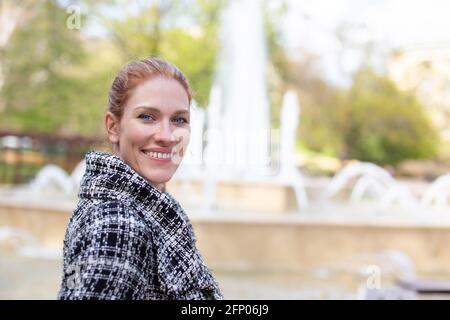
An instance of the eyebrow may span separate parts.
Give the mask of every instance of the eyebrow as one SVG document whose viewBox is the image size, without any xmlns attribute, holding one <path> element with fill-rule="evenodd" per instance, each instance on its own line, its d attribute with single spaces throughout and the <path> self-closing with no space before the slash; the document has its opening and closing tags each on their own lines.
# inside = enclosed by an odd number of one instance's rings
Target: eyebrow
<svg viewBox="0 0 450 320">
<path fill-rule="evenodd" d="M 161 112 L 158 108 L 151 106 L 139 106 L 134 108 L 134 111 L 137 111 L 141 109 L 147 110 L 155 113 L 160 114 Z M 181 114 L 185 113 L 189 114 L 190 113 L 189 110 L 183 109 L 181 109 L 176 111 L 172 114 Z"/>
</svg>

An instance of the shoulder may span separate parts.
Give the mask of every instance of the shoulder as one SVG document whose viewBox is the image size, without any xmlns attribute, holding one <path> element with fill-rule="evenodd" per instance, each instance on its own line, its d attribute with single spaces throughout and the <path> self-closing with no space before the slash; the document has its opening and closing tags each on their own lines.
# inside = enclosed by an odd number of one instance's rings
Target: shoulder
<svg viewBox="0 0 450 320">
<path fill-rule="evenodd" d="M 118 200 L 110 200 L 106 201 L 96 201 L 80 202 L 72 217 L 68 227 L 68 232 L 77 237 L 82 235 L 89 236 L 97 236 L 101 234 L 107 234 L 111 233 L 122 234 L 130 234 L 130 236 L 143 236 L 147 237 L 151 235 L 151 229 L 147 222 L 142 218 L 142 214 L 131 204 L 122 202 Z"/>
<path fill-rule="evenodd" d="M 147 222 L 143 219 L 142 214 L 136 207 L 129 203 L 113 200 L 115 201 L 105 201 L 97 205 L 93 214 L 95 225 L 101 228 L 116 229 L 120 232 L 125 230 L 130 231 L 137 231 L 150 232 L 149 227 Z"/>
<path fill-rule="evenodd" d="M 131 221 L 134 221 L 139 216 L 139 212 L 137 208 L 130 203 L 117 200 L 90 200 L 88 201 L 80 201 L 76 209 L 75 210 L 72 218 L 85 219 L 85 220 L 98 219 L 110 219 L 119 218 L 123 219 L 132 218 Z"/>
<path fill-rule="evenodd" d="M 150 250 L 154 245 L 154 234 L 146 222 L 138 216 L 134 208 L 118 201 L 109 201 L 92 204 L 88 204 L 83 208 L 78 210 L 78 215 L 70 222 L 66 232 L 64 243 L 64 253 L 66 265 L 77 259 L 88 259 L 85 257 L 93 257 L 96 259 L 108 259 L 114 263 L 118 261 L 128 261 L 134 265 L 138 266 L 142 264 L 146 264 Z"/>
</svg>

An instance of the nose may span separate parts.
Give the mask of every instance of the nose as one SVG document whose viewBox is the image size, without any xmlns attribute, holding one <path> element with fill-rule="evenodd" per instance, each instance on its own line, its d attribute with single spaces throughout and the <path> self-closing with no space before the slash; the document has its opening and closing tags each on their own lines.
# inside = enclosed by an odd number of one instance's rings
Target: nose
<svg viewBox="0 0 450 320">
<path fill-rule="evenodd" d="M 155 138 L 156 142 L 166 145 L 169 145 L 175 143 L 176 141 L 171 125 L 169 121 L 161 121 L 158 128 L 157 132 L 155 134 Z"/>
</svg>

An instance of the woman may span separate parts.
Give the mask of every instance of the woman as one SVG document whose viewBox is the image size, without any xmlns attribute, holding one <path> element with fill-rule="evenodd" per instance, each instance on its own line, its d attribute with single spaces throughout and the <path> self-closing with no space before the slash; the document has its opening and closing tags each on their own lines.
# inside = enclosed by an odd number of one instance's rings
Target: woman
<svg viewBox="0 0 450 320">
<path fill-rule="evenodd" d="M 109 105 L 104 121 L 108 139 L 113 146 L 114 154 L 91 152 L 86 155 L 86 171 L 79 190 L 79 201 L 67 228 L 64 243 L 64 274 L 58 298 L 63 299 L 223 299 L 222 293 L 195 246 L 196 239 L 189 219 L 177 201 L 164 190 L 164 185 L 175 173 L 189 140 L 190 132 L 189 117 L 190 113 L 191 93 L 187 79 L 176 67 L 161 59 L 153 58 L 128 63 L 119 73 L 113 82 L 109 95 Z"/>
</svg>

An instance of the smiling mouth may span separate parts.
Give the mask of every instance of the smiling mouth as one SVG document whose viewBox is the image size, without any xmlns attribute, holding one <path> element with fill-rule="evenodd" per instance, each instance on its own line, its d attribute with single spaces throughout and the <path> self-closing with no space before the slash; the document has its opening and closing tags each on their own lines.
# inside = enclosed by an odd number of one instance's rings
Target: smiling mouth
<svg viewBox="0 0 450 320">
<path fill-rule="evenodd" d="M 166 162 L 170 161 L 174 155 L 174 153 L 157 152 L 149 151 L 142 151 L 145 155 L 155 160 L 163 161 Z"/>
</svg>

